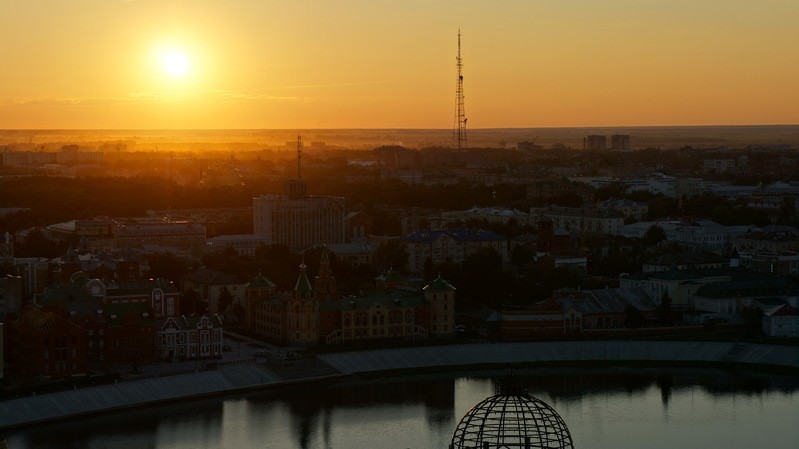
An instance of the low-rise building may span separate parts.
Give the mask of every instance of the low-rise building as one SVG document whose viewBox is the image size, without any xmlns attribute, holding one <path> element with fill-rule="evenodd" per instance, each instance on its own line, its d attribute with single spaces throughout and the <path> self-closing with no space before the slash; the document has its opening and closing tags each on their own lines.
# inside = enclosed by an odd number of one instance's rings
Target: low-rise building
<svg viewBox="0 0 799 449">
<path fill-rule="evenodd" d="M 626 199 L 619 199 L 611 198 L 597 204 L 597 209 L 602 212 L 609 211 L 613 211 L 621 214 L 626 218 L 631 218 L 640 221 L 644 219 L 648 216 L 648 206 L 646 202 L 639 202 Z"/>
<path fill-rule="evenodd" d="M 707 188 L 708 193 L 721 197 L 731 201 L 734 201 L 738 199 L 746 199 L 750 198 L 760 190 L 758 186 L 723 185 L 708 185 Z"/>
<path fill-rule="evenodd" d="M 624 216 L 620 213 L 609 210 L 601 210 L 586 208 L 552 206 L 544 208 L 531 208 L 530 214 L 532 222 L 538 222 L 547 219 L 553 222 L 555 229 L 563 229 L 570 232 L 579 233 L 594 233 L 606 235 L 619 235 L 624 224 Z"/>
<path fill-rule="evenodd" d="M 227 249 L 232 249 L 240 256 L 254 256 L 259 246 L 266 245 L 271 243 L 266 237 L 254 235 L 222 235 L 206 239 L 206 252 L 211 253 Z"/>
<path fill-rule="evenodd" d="M 697 290 L 704 285 L 717 282 L 725 282 L 732 279 L 733 273 L 729 270 L 719 269 L 697 270 L 671 270 L 665 271 L 654 271 L 620 277 L 620 288 L 633 288 L 637 287 L 643 289 L 649 296 L 658 300 L 667 294 L 671 299 L 673 308 L 686 309 L 694 306 L 693 300 Z"/>
<path fill-rule="evenodd" d="M 794 231 L 785 230 L 781 231 L 755 231 L 736 236 L 732 240 L 733 247 L 739 251 L 756 252 L 762 251 L 775 253 L 786 251 L 795 252 L 799 251 L 799 231 Z"/>
<path fill-rule="evenodd" d="M 454 287 L 439 277 L 420 290 L 406 286 L 407 278 L 391 270 L 375 279 L 375 288 L 362 291 L 359 295 L 343 297 L 338 293 L 330 265 L 329 255 L 326 246 L 322 252 L 319 275 L 311 282 L 307 275 L 305 264 L 301 265 L 299 278 L 291 292 L 276 292 L 274 283 L 260 275 L 247 284 L 247 314 L 246 327 L 248 331 L 274 342 L 294 346 L 308 346 L 380 339 L 446 338 L 454 335 Z"/>
<path fill-rule="evenodd" d="M 346 261 L 355 266 L 360 265 L 368 265 L 373 263 L 376 248 L 367 242 L 336 244 L 330 244 L 326 247 L 334 254 L 335 254 L 338 260 Z"/>
<path fill-rule="evenodd" d="M 51 239 L 59 241 L 74 241 L 83 240 L 89 249 L 105 249 L 117 247 L 115 241 L 115 237 L 117 230 L 117 223 L 109 219 L 93 219 L 91 220 L 73 220 L 65 222 L 53 224 L 46 227 Z"/>
<path fill-rule="evenodd" d="M 160 322 L 156 336 L 156 355 L 159 359 L 174 360 L 193 360 L 221 358 L 223 353 L 223 329 L 221 320 L 217 315 L 168 317 Z"/>
<path fill-rule="evenodd" d="M 505 262 L 509 261 L 508 241 L 505 237 L 490 231 L 455 229 L 441 229 L 439 230 L 422 230 L 404 236 L 400 240 L 404 245 L 408 253 L 408 268 L 410 272 L 419 273 L 423 270 L 425 261 L 429 259 L 437 265 L 447 262 L 459 264 L 469 255 L 481 249 L 488 248 L 495 250 Z"/>
<path fill-rule="evenodd" d="M 462 220 L 460 221 L 475 220 L 484 220 L 490 223 L 497 223 L 506 224 L 513 220 L 520 225 L 526 225 L 530 223 L 530 214 L 513 209 L 506 209 L 487 207 L 473 207 L 464 211 L 458 211 L 446 212 L 441 215 L 449 221 Z"/>
<path fill-rule="evenodd" d="M 564 289 L 553 291 L 553 298 L 538 303 L 531 307 L 516 307 L 503 309 L 500 324 L 501 334 L 504 339 L 520 339 L 551 335 L 576 334 L 594 330 L 613 329 L 624 328 L 629 308 L 633 307 L 644 317 L 653 317 L 657 304 L 650 295 L 638 288 L 616 288 L 612 289 L 588 290 Z"/>
<path fill-rule="evenodd" d="M 656 256 L 643 262 L 642 270 L 644 273 L 651 272 L 661 272 L 673 270 L 687 270 L 698 269 L 702 270 L 709 269 L 719 269 L 728 267 L 731 264 L 729 259 L 710 252 L 700 251 L 693 251 L 689 252 L 681 252 L 674 254 L 667 254 Z"/>
<path fill-rule="evenodd" d="M 681 226 L 666 232 L 666 239 L 670 241 L 674 241 L 684 246 L 708 250 L 720 253 L 726 253 L 732 249 L 732 242 L 737 237 L 759 229 L 755 226 L 751 225 L 740 225 L 726 226 L 707 220 L 698 220 L 689 225 Z"/>
<path fill-rule="evenodd" d="M 92 251 L 86 250 L 81 252 L 71 246 L 65 254 L 50 261 L 50 277 L 53 282 L 62 283 L 67 282 L 75 273 L 82 272 L 94 278 L 107 279 L 136 279 L 142 276 L 138 254 L 127 248 L 115 251 L 108 250 Z M 81 239 L 81 243 L 86 243 L 85 239 Z"/>
<path fill-rule="evenodd" d="M 179 292 L 173 283 L 161 278 L 157 279 L 113 280 L 107 281 L 95 278 L 90 278 L 86 273 L 78 272 L 72 275 L 68 282 L 51 284 L 43 293 L 36 296 L 35 303 L 42 306 L 63 304 L 80 298 L 94 298 L 102 304 L 146 304 L 150 313 L 156 318 L 179 315 Z"/>
<path fill-rule="evenodd" d="M 782 251 L 780 252 L 756 251 L 739 251 L 735 250 L 731 259 L 731 265 L 746 267 L 754 271 L 779 275 L 796 277 L 799 276 L 799 252 Z"/>
<path fill-rule="evenodd" d="M 796 304 L 799 293 L 799 283 L 790 279 L 766 275 L 738 269 L 730 280 L 708 283 L 699 288 L 694 294 L 693 305 L 696 310 L 711 312 L 715 313 L 730 320 L 730 321 L 746 307 L 752 307 L 757 300 L 765 298 L 778 298 L 790 304 Z"/>
<path fill-rule="evenodd" d="M 87 375 L 88 370 L 86 360 L 86 333 L 84 328 L 71 320 L 55 312 L 44 310 L 38 305 L 28 305 L 22 310 L 17 318 L 8 322 L 8 362 L 22 374 L 47 378 L 63 378 Z"/>
<path fill-rule="evenodd" d="M 214 270 L 205 268 L 201 268 L 188 273 L 181 278 L 180 283 L 182 290 L 192 289 L 198 292 L 202 301 L 208 304 L 208 311 L 212 314 L 219 314 L 223 316 L 230 312 L 235 305 L 244 305 L 245 295 L 245 287 L 246 283 L 241 282 L 234 276 Z M 230 295 L 230 304 L 220 304 L 220 298 L 224 292 Z"/>
<path fill-rule="evenodd" d="M 147 244 L 186 249 L 191 251 L 194 256 L 199 257 L 204 253 L 206 242 L 206 228 L 199 223 L 181 222 L 171 222 L 169 223 L 151 223 L 121 224 L 117 227 L 115 243 L 118 248 L 140 248 Z"/>
<path fill-rule="evenodd" d="M 733 241 L 738 237 L 758 230 L 756 226 L 744 225 L 725 226 L 709 220 L 696 220 L 688 224 L 677 221 L 660 221 L 642 222 L 625 225 L 620 229 L 620 234 L 625 237 L 632 238 L 643 238 L 650 227 L 657 226 L 663 229 L 666 235 L 666 240 L 676 242 L 686 247 L 710 251 L 718 253 L 725 253 L 733 248 Z"/>
<path fill-rule="evenodd" d="M 799 312 L 795 307 L 786 304 L 767 310 L 763 311 L 762 319 L 761 323 L 763 332 L 768 336 L 773 337 L 778 337 L 795 338 L 799 337 Z"/>
</svg>

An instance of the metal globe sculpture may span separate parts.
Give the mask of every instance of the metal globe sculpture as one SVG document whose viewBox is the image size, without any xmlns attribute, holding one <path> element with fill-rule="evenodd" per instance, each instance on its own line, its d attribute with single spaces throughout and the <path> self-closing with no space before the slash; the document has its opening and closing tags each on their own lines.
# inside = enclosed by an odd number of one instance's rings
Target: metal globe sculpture
<svg viewBox="0 0 799 449">
<path fill-rule="evenodd" d="M 530 395 L 521 387 L 510 382 L 496 387 L 497 394 L 482 401 L 467 412 L 456 428 L 449 449 L 467 448 L 471 449 L 520 448 L 526 449 L 549 448 L 573 448 L 572 438 L 566 424 L 556 411 L 544 402 Z"/>
</svg>

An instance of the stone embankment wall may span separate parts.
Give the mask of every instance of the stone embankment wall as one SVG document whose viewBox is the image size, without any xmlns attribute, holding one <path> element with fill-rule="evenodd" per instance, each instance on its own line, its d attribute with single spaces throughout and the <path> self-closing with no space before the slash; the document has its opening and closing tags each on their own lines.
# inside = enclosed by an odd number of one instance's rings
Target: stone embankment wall
<svg viewBox="0 0 799 449">
<path fill-rule="evenodd" d="M 713 342 L 658 342 L 636 341 L 582 341 L 578 342 L 543 342 L 482 344 L 430 347 L 339 353 L 320 356 L 323 361 L 345 374 L 427 367 L 491 364 L 510 364 L 544 362 L 615 361 L 694 362 L 758 364 L 779 366 L 799 369 L 799 347 Z"/>
<path fill-rule="evenodd" d="M 590 341 L 586 342 L 546 342 L 475 344 L 349 352 L 319 355 L 319 360 L 333 369 L 333 376 L 410 369 L 494 364 L 503 365 L 542 362 L 617 361 L 730 363 L 770 365 L 799 369 L 799 348 L 794 346 L 775 346 L 733 343 L 697 342 Z M 38 423 L 93 414 L 106 411 L 151 405 L 172 401 L 265 387 L 276 387 L 289 382 L 276 371 L 262 364 L 224 366 L 216 370 L 132 381 L 8 400 L 0 402 L 0 430 Z M 319 379 L 311 369 L 305 380 Z M 290 382 L 302 381 L 295 376 Z"/>
</svg>

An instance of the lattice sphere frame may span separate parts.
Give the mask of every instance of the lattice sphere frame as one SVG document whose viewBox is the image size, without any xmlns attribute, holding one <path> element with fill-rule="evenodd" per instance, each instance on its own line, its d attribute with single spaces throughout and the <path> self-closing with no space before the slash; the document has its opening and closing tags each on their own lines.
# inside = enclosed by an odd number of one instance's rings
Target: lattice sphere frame
<svg viewBox="0 0 799 449">
<path fill-rule="evenodd" d="M 565 423 L 558 413 L 543 401 L 526 394 L 500 394 L 488 398 L 479 403 L 466 413 L 456 428 L 449 449 L 515 449 L 564 448 L 573 449 L 572 437 Z"/>
</svg>

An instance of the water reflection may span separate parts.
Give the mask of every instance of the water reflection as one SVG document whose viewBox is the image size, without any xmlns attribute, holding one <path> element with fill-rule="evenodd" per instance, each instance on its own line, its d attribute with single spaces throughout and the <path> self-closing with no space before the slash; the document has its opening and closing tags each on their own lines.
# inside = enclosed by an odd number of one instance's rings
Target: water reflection
<svg viewBox="0 0 799 449">
<path fill-rule="evenodd" d="M 11 448 L 25 448 L 237 448 L 260 447 L 314 449 L 371 447 L 402 448 L 446 447 L 457 423 L 469 408 L 493 394 L 493 379 L 501 379 L 509 373 L 506 369 L 370 379 L 351 379 L 336 383 L 299 385 L 276 391 L 190 402 L 118 413 L 22 430 L 6 435 Z M 699 432 L 688 446 L 711 448 L 726 440 L 727 448 L 746 441 L 748 428 L 759 433 L 770 428 L 785 435 L 786 443 L 770 443 L 772 447 L 799 447 L 799 430 L 790 424 L 790 417 L 799 415 L 799 378 L 709 369 L 693 369 L 551 368 L 512 372 L 527 386 L 530 394 L 544 400 L 557 410 L 572 431 L 576 447 L 594 448 L 687 447 L 674 433 Z M 658 445 L 647 440 L 647 432 L 664 434 Z M 628 440 L 619 445 L 618 435 Z"/>
<path fill-rule="evenodd" d="M 338 425 L 351 426 L 362 426 L 367 422 L 373 424 L 397 420 L 397 410 L 412 411 L 421 420 L 427 423 L 431 433 L 451 433 L 455 420 L 454 410 L 456 377 L 446 374 L 433 376 L 416 376 L 414 381 L 408 381 L 408 377 L 401 377 L 359 380 L 348 380 L 335 385 L 312 384 L 292 387 L 283 391 L 249 395 L 247 399 L 254 411 L 263 411 L 279 403 L 289 410 L 291 430 L 298 447 L 304 449 L 315 447 L 313 443 L 321 438 L 324 447 L 332 447 L 332 430 L 335 412 Z M 371 409 L 368 416 L 345 414 L 340 411 Z M 358 418 L 351 421 L 350 416 Z"/>
</svg>

